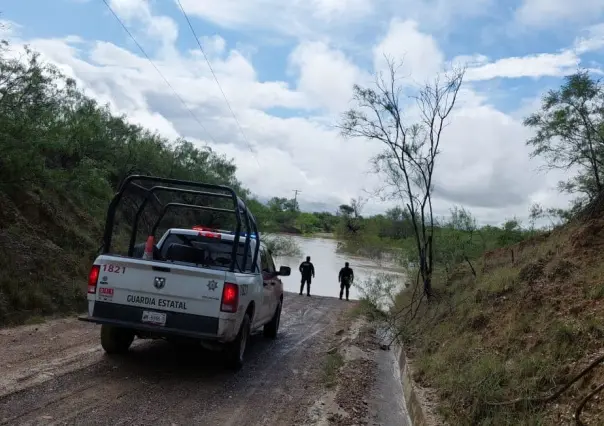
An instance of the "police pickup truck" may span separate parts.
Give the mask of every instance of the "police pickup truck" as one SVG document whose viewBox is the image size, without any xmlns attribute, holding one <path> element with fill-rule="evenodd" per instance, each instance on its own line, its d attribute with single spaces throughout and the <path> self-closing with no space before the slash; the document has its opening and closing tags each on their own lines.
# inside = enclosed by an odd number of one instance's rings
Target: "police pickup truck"
<svg viewBox="0 0 604 426">
<path fill-rule="evenodd" d="M 101 345 L 107 354 L 126 353 L 135 338 L 165 338 L 169 340 L 194 340 L 210 347 L 224 350 L 229 366 L 237 369 L 242 366 L 249 336 L 255 330 L 263 328 L 264 336 L 275 339 L 278 332 L 283 301 L 283 286 L 279 277 L 291 274 L 289 267 L 275 268 L 271 253 L 261 241 L 254 218 L 240 198 L 228 187 L 154 177 L 134 175 L 125 179 L 110 205 L 105 228 L 103 251 L 96 259 L 91 268 L 88 281 L 88 312 L 81 320 L 101 324 Z M 154 234 L 166 212 L 174 208 L 232 212 L 235 217 L 235 231 L 211 229 L 201 226 L 189 228 L 169 228 L 156 244 Z M 111 240 L 116 207 L 129 186 L 146 195 L 135 216 L 127 255 L 111 254 Z M 162 203 L 156 195 L 161 192 L 172 192 L 209 197 L 225 198 L 233 202 L 233 209 L 223 209 L 195 204 L 173 203 Z M 144 243 L 134 245 L 141 214 L 149 201 L 160 204 L 160 215 Z M 149 187 L 148 182 L 162 184 Z M 176 188 L 176 183 L 187 188 Z M 210 188 L 213 192 L 200 191 Z"/>
</svg>

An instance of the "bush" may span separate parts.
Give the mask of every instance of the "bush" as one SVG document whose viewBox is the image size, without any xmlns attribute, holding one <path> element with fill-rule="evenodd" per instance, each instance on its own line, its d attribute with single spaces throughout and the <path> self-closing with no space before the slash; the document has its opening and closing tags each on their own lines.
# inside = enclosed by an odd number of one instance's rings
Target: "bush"
<svg viewBox="0 0 604 426">
<path fill-rule="evenodd" d="M 300 247 L 295 240 L 291 237 L 271 235 L 269 236 L 263 236 L 262 239 L 271 253 L 275 256 L 294 257 L 301 255 L 301 251 Z"/>
</svg>

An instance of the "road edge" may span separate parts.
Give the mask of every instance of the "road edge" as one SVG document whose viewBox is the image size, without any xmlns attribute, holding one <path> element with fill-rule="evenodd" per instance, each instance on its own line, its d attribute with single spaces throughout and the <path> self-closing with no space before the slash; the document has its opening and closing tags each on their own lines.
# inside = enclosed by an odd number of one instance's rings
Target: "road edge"
<svg viewBox="0 0 604 426">
<path fill-rule="evenodd" d="M 441 426 L 446 424 L 435 416 L 424 394 L 423 390 L 418 387 L 414 382 L 412 375 L 412 367 L 405 352 L 403 346 L 397 343 L 393 343 L 393 347 L 400 371 L 400 376 L 403 388 L 403 395 L 408 415 L 410 418 L 412 426 Z"/>
</svg>

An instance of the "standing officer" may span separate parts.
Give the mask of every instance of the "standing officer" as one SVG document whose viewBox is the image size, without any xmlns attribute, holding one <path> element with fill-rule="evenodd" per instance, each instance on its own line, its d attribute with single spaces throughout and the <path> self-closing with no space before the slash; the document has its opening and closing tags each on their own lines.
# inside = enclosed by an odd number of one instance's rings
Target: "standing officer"
<svg viewBox="0 0 604 426">
<path fill-rule="evenodd" d="M 344 288 L 346 291 L 346 300 L 349 301 L 349 291 L 351 284 L 354 279 L 354 274 L 353 270 L 349 266 L 349 262 L 345 262 L 345 266 L 340 270 L 338 280 L 340 283 L 340 300 L 343 298 Z"/>
<path fill-rule="evenodd" d="M 310 296 L 311 277 L 314 278 L 315 274 L 314 265 L 310 261 L 310 256 L 307 256 L 305 261 L 300 264 L 299 269 L 301 276 L 301 280 L 300 295 L 304 294 L 303 293 L 305 282 L 307 285 L 307 296 Z"/>
</svg>

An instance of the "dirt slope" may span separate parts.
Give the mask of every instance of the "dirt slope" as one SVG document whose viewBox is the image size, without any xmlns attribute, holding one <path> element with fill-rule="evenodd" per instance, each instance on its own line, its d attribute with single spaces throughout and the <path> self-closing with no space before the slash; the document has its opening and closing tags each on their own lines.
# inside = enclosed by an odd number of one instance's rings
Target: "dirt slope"
<svg viewBox="0 0 604 426">
<path fill-rule="evenodd" d="M 94 254 L 100 245 L 100 223 L 76 206 L 66 197 L 53 193 L 49 190 L 34 190 L 10 195 L 0 191 L 0 268 L 3 272 L 0 276 L 0 327 L 12 324 L 22 323 L 35 317 L 81 311 L 85 306 L 85 295 L 82 277 L 86 277 Z"/>
<path fill-rule="evenodd" d="M 255 335 L 249 348 L 247 365 L 239 372 L 233 373 L 221 367 L 219 356 L 202 351 L 178 351 L 169 343 L 142 341 L 134 345 L 131 353 L 124 357 L 110 358 L 103 355 L 98 344 L 98 327 L 72 319 L 57 320 L 40 325 L 0 330 L 0 341 L 0 424 L 54 425 L 65 424 L 132 424 L 183 425 L 196 424 L 219 425 L 285 425 L 302 424 L 322 385 L 323 361 L 338 326 L 338 321 L 353 305 L 334 299 L 286 294 L 279 338 L 274 342 Z"/>
<path fill-rule="evenodd" d="M 429 326 L 417 324 L 416 330 L 423 330 L 410 346 L 415 368 L 415 379 L 421 385 L 432 389 L 441 407 L 440 413 L 450 424 L 574 424 L 575 411 L 581 400 L 604 381 L 604 364 L 593 369 L 556 398 L 546 399 L 571 380 L 603 352 L 604 321 L 604 205 L 599 199 L 575 222 L 552 232 L 507 248 L 486 253 L 478 265 L 478 277 L 474 278 L 466 266 L 462 266 L 447 280 L 442 279 L 437 289 L 444 303 L 425 309 Z M 601 402 L 603 395 L 593 399 L 585 405 L 581 417 L 587 425 L 604 425 L 604 406 Z M 505 403 L 520 397 L 518 404 Z M 540 401 L 527 401 L 535 397 Z"/>
</svg>

